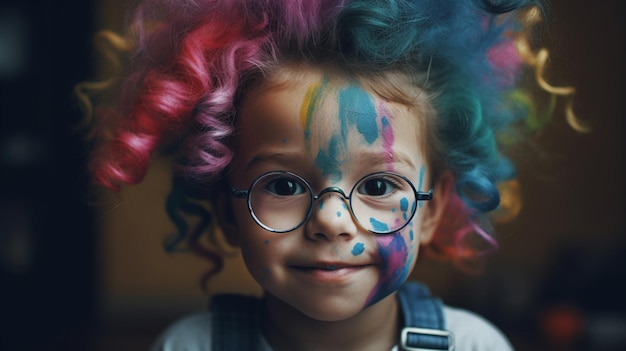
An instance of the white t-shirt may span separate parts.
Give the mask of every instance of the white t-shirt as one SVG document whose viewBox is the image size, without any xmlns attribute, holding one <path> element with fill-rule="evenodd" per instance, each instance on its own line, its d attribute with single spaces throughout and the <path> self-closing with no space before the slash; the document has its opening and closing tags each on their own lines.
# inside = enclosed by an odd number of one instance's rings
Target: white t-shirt
<svg viewBox="0 0 626 351">
<path fill-rule="evenodd" d="M 487 320 L 471 312 L 461 309 L 444 306 L 444 316 L 447 330 L 453 333 L 455 344 L 455 351 L 508 351 L 514 350 L 504 335 Z M 168 328 L 153 346 L 152 351 L 211 351 L 211 343 L 212 317 L 211 312 L 202 312 L 181 319 Z M 260 351 L 273 351 L 266 340 L 260 335 L 259 339 Z M 398 351 L 397 345 L 391 351 Z"/>
</svg>

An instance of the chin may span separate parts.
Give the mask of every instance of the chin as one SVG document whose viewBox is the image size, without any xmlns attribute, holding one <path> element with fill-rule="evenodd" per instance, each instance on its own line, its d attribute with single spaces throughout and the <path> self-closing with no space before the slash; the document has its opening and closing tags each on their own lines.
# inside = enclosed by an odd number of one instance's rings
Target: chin
<svg viewBox="0 0 626 351">
<path fill-rule="evenodd" d="M 304 301 L 299 301 L 299 303 L 290 303 L 291 306 L 307 317 L 322 322 L 337 322 L 347 320 L 357 315 L 365 309 L 364 303 L 357 303 L 354 298 L 345 300 L 329 298 L 317 302 L 309 301 L 302 303 Z"/>
<path fill-rule="evenodd" d="M 321 310 L 320 309 L 308 311 L 300 310 L 301 314 L 302 313 L 311 319 L 322 322 L 337 322 L 344 321 L 350 319 L 355 316 L 363 310 L 361 309 L 356 311 L 352 310 L 348 311 L 326 310 Z"/>
</svg>

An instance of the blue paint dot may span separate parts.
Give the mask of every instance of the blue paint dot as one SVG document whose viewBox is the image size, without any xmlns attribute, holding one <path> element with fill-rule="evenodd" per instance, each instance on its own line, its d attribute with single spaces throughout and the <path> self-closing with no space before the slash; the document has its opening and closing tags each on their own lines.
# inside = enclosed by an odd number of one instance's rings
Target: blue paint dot
<svg viewBox="0 0 626 351">
<path fill-rule="evenodd" d="M 343 208 L 347 210 L 348 208 L 347 204 L 346 203 L 342 203 Z"/>
<path fill-rule="evenodd" d="M 410 235 L 410 239 L 413 240 L 414 240 L 414 232 L 412 229 L 409 233 Z"/>
<path fill-rule="evenodd" d="M 337 217 L 341 217 L 342 215 L 342 213 L 338 211 L 337 213 Z"/>
<path fill-rule="evenodd" d="M 409 203 L 407 198 L 402 198 L 400 201 L 400 206 L 402 211 L 406 212 L 408 209 Z"/>
<path fill-rule="evenodd" d="M 319 208 L 321 211 L 324 207 L 324 201 L 322 198 L 319 202 Z"/>
<path fill-rule="evenodd" d="M 353 248 L 351 252 L 354 256 L 357 256 L 363 253 L 365 249 L 365 247 L 363 243 L 356 243 Z"/>
<path fill-rule="evenodd" d="M 269 244 L 269 240 L 265 240 L 264 242 L 266 245 Z"/>
<path fill-rule="evenodd" d="M 285 137 L 282 141 L 283 143 L 287 143 L 288 139 L 286 138 Z"/>
</svg>

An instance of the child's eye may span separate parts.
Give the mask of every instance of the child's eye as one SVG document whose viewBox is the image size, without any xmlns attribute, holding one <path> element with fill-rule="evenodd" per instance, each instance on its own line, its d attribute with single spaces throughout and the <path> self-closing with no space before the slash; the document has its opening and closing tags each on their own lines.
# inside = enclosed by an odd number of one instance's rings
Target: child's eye
<svg viewBox="0 0 626 351">
<path fill-rule="evenodd" d="M 296 179 L 287 177 L 282 177 L 278 178 L 275 178 L 267 182 L 265 186 L 265 190 L 273 194 L 281 196 L 288 196 L 301 194 L 307 192 L 306 187 L 302 184 Z"/>
<path fill-rule="evenodd" d="M 389 194 L 397 188 L 393 181 L 385 178 L 372 178 L 366 180 L 358 186 L 357 190 L 359 194 L 371 196 L 381 196 Z"/>
</svg>

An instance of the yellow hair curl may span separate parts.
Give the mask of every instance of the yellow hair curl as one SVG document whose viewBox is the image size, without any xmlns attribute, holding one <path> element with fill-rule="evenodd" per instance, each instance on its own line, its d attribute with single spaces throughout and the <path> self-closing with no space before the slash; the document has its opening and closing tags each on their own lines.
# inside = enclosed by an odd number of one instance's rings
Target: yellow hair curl
<svg viewBox="0 0 626 351">
<path fill-rule="evenodd" d="M 575 88 L 568 86 L 555 86 L 548 83 L 544 77 L 545 68 L 549 55 L 549 51 L 545 48 L 540 48 L 537 52 L 533 52 L 527 39 L 527 33 L 520 33 L 516 39 L 516 47 L 519 54 L 522 59 L 535 70 L 535 79 L 539 86 L 545 91 L 549 93 L 555 98 L 559 96 L 563 96 L 567 99 L 565 109 L 565 116 L 568 123 L 573 129 L 582 132 L 590 132 L 590 127 L 580 120 L 575 114 L 573 110 L 573 103 L 575 92 Z M 530 28 L 534 24 L 541 21 L 541 14 L 537 8 L 532 8 L 523 15 L 525 21 L 529 24 L 526 28 Z"/>
</svg>

